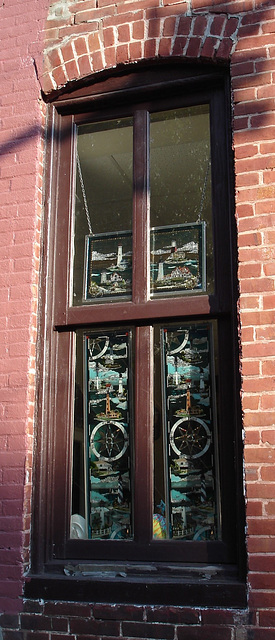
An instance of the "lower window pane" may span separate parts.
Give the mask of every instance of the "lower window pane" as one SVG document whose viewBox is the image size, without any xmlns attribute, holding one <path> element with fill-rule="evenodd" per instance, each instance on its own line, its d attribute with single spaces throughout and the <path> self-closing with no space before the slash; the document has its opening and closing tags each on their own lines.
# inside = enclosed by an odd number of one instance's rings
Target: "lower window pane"
<svg viewBox="0 0 275 640">
<path fill-rule="evenodd" d="M 155 485 L 153 525 L 153 535 L 155 539 L 176 539 L 195 540 L 218 539 L 220 531 L 216 409 L 215 393 L 217 369 L 214 364 L 217 359 L 215 323 L 199 323 L 164 327 L 156 330 L 155 355 Z"/>
<path fill-rule="evenodd" d="M 76 538 L 107 539 L 132 539 L 131 450 L 132 438 L 129 402 L 130 388 L 129 378 L 131 350 L 131 331 L 118 331 L 103 333 L 77 332 L 76 355 L 75 416 L 71 537 Z"/>
</svg>

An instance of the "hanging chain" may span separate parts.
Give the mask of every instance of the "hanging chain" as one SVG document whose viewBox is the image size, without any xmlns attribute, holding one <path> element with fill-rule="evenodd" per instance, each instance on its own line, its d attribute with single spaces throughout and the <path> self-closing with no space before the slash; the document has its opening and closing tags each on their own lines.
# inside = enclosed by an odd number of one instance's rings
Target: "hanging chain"
<svg viewBox="0 0 275 640">
<path fill-rule="evenodd" d="M 201 222 L 201 217 L 204 205 L 206 194 L 206 190 L 209 173 L 211 161 L 209 156 L 209 158 L 206 173 L 203 187 L 201 199 L 200 208 L 199 210 L 197 222 Z"/>
<path fill-rule="evenodd" d="M 89 230 L 89 234 L 92 235 L 92 228 L 91 221 L 89 213 L 88 205 L 86 195 L 84 183 L 81 168 L 78 152 L 77 153 L 77 164 L 79 177 L 81 188 L 83 199 L 86 217 Z"/>
</svg>

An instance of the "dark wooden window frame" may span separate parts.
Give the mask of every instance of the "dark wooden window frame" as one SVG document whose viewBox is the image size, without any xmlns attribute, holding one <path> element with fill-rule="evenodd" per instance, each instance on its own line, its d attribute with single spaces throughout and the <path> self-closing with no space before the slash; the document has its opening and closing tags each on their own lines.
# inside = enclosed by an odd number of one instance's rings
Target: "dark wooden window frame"
<svg viewBox="0 0 275 640">
<path fill-rule="evenodd" d="M 169 63 L 99 78 L 71 93 L 61 94 L 49 105 L 47 128 L 47 151 L 46 212 L 43 247 L 42 296 L 40 337 L 42 358 L 40 368 L 41 378 L 38 388 L 37 435 L 32 550 L 32 567 L 26 583 L 26 596 L 140 603 L 144 602 L 181 604 L 245 606 L 245 580 L 244 519 L 242 488 L 242 450 L 239 393 L 237 323 L 236 232 L 233 213 L 230 114 L 230 85 L 227 70 L 216 67 L 195 67 Z M 221 469 L 222 541 L 152 541 L 152 413 L 151 396 L 139 393 L 141 376 L 151 380 L 150 342 L 151 336 L 150 326 L 162 322 L 187 321 L 212 318 L 218 321 L 219 351 L 222 384 L 219 395 L 224 417 L 220 422 L 219 460 Z M 74 331 L 78 328 L 122 326 L 135 326 L 135 368 L 135 432 L 135 541 L 69 540 L 74 384 Z M 147 299 L 146 283 L 148 263 L 146 254 L 135 249 L 148 246 L 148 112 L 203 103 L 210 103 L 215 290 L 212 295 L 192 294 L 170 299 Z M 131 115 L 134 111 L 133 289 L 132 301 L 70 306 L 69 284 L 74 173 L 75 125 L 82 123 Z"/>
</svg>

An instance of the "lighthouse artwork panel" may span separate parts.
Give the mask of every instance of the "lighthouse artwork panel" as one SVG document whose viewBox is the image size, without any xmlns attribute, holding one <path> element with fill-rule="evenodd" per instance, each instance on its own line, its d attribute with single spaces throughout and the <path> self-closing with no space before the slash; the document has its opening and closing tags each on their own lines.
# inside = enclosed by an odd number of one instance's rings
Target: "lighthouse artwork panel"
<svg viewBox="0 0 275 640">
<path fill-rule="evenodd" d="M 196 223 L 190 223 L 151 228 L 151 291 L 153 295 L 163 295 L 188 292 L 193 291 L 205 291 L 206 287 L 206 260 L 205 241 L 206 231 L 205 222 L 200 222 Z"/>
<path fill-rule="evenodd" d="M 86 334 L 84 342 L 85 369 L 86 427 L 88 467 L 88 523 L 89 537 L 93 539 L 128 539 L 132 537 L 131 462 L 131 423 L 129 399 L 130 379 L 129 381 L 130 359 L 131 331 L 115 331 L 104 334 L 100 333 Z"/>
<path fill-rule="evenodd" d="M 218 539 L 220 534 L 218 487 L 217 432 L 215 389 L 215 324 L 199 322 L 187 325 L 168 326 L 160 330 L 162 373 L 163 449 L 165 475 L 163 488 L 157 475 L 159 466 L 158 460 L 155 461 L 156 476 L 155 481 L 155 510 L 153 522 L 154 538 L 163 538 L 193 540 Z M 156 452 L 159 447 L 156 439 L 155 446 Z"/>
<path fill-rule="evenodd" d="M 130 231 L 101 234 L 86 235 L 85 267 L 84 284 L 84 301 L 89 301 L 121 297 L 130 297 L 132 288 L 132 235 Z"/>
</svg>

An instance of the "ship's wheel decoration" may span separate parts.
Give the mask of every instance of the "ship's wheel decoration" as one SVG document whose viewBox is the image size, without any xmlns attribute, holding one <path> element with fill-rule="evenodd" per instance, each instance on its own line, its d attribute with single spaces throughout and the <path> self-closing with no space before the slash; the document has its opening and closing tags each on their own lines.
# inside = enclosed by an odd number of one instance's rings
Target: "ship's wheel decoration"
<svg viewBox="0 0 275 640">
<path fill-rule="evenodd" d="M 181 352 L 183 350 L 187 343 L 189 338 L 189 332 L 187 329 L 182 332 L 184 333 L 175 332 L 174 336 L 171 332 L 170 339 L 171 344 L 172 342 L 176 343 L 176 346 L 168 351 L 169 355 L 174 355 Z"/>
<path fill-rule="evenodd" d="M 211 440 L 211 433 L 206 423 L 202 419 L 193 417 L 186 417 L 188 418 L 178 420 L 173 426 L 170 435 L 170 443 L 173 450 L 177 455 L 195 459 L 204 455 L 210 446 Z"/>
<path fill-rule="evenodd" d="M 109 346 L 109 342 L 110 340 L 108 336 L 97 336 L 95 337 L 89 337 L 88 342 L 88 344 L 89 354 L 92 360 L 96 360 L 102 357 L 107 351 Z"/>
<path fill-rule="evenodd" d="M 94 427 L 90 437 L 90 444 L 93 454 L 99 459 L 108 462 L 113 462 L 121 458 L 127 450 L 128 444 L 128 438 L 127 433 L 123 425 L 116 421 L 111 421 L 107 422 L 101 421 L 98 425 Z"/>
<path fill-rule="evenodd" d="M 211 440 L 211 433 L 206 423 L 200 418 L 191 414 L 194 410 L 191 405 L 191 397 L 190 390 L 188 390 L 186 396 L 186 408 L 178 411 L 177 414 L 181 416 L 174 424 L 170 433 L 170 443 L 173 450 L 179 457 L 183 455 L 190 458 L 198 458 L 204 455 L 210 446 Z"/>
</svg>

